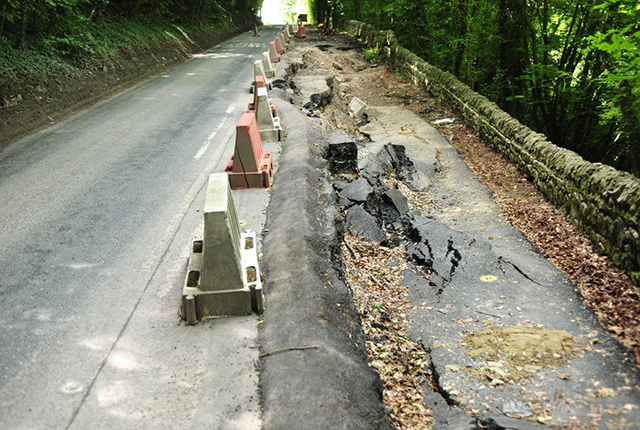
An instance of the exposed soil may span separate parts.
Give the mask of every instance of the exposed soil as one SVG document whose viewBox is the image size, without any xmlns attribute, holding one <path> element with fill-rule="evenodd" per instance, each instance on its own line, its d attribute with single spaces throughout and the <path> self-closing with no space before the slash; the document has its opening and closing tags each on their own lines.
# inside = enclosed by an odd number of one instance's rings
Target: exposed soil
<svg viewBox="0 0 640 430">
<path fill-rule="evenodd" d="M 474 369 L 476 377 L 487 379 L 493 385 L 506 382 L 517 382 L 532 377 L 539 370 L 543 368 L 555 368 L 585 350 L 586 346 L 580 345 L 567 331 L 532 327 L 521 327 L 509 326 L 507 327 L 491 327 L 478 333 L 473 333 L 467 336 L 464 343 L 469 349 L 467 355 L 472 358 L 483 357 L 489 365 L 478 369 Z"/>
</svg>

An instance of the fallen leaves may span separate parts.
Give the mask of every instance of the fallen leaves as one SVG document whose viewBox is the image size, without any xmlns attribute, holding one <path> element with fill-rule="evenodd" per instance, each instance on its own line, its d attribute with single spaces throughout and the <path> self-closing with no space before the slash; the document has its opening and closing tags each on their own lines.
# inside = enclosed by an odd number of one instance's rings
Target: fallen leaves
<svg viewBox="0 0 640 430">
<path fill-rule="evenodd" d="M 392 412 L 391 417 L 398 429 L 428 429 L 433 423 L 430 411 L 425 405 L 422 394 L 426 382 L 431 380 L 429 356 L 420 344 L 411 340 L 407 334 L 406 314 L 413 308 L 406 297 L 407 291 L 400 283 L 403 272 L 406 267 L 405 252 L 404 248 L 389 248 L 363 241 L 346 234 L 343 245 L 343 257 L 345 268 L 356 306 L 361 316 L 362 326 L 368 338 L 366 345 L 369 358 L 369 365 L 379 373 L 384 386 L 383 399 Z"/>
</svg>

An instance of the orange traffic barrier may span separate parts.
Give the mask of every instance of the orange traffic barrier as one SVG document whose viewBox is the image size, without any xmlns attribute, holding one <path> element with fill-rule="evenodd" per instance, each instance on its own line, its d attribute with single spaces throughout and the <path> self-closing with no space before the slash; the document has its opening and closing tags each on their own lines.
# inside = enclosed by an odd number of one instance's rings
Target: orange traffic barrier
<svg viewBox="0 0 640 430">
<path fill-rule="evenodd" d="M 277 50 L 274 41 L 271 41 L 269 47 L 269 53 L 270 59 L 272 63 L 276 63 L 280 61 L 280 55 Z"/>
<path fill-rule="evenodd" d="M 290 40 L 287 34 L 287 31 L 286 30 L 282 30 L 282 33 L 286 44 L 289 44 L 290 42 Z"/>
<path fill-rule="evenodd" d="M 234 153 L 224 171 L 229 175 L 229 182 L 232 189 L 242 189 L 270 187 L 273 165 L 271 152 L 264 152 L 256 120 L 255 112 L 246 112 L 242 116 L 237 124 L 236 131 L 236 140 Z"/>
<path fill-rule="evenodd" d="M 258 32 L 258 27 L 256 22 L 254 25 L 254 32 L 253 37 L 258 37 L 260 36 Z"/>
<path fill-rule="evenodd" d="M 305 38 L 306 36 L 306 29 L 304 25 L 299 25 L 297 33 L 296 32 L 295 37 L 301 38 Z"/>
<path fill-rule="evenodd" d="M 276 50 L 280 55 L 284 54 L 285 50 L 280 37 L 276 37 L 274 41 Z"/>
</svg>

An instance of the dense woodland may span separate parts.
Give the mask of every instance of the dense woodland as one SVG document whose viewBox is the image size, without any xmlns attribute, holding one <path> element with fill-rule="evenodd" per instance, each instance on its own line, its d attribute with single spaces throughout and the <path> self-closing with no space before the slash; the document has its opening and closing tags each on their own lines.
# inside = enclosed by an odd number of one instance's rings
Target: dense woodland
<svg viewBox="0 0 640 430">
<path fill-rule="evenodd" d="M 88 23 L 99 23 L 105 20 L 123 19 L 152 21 L 157 20 L 166 20 L 183 23 L 227 17 L 237 13 L 244 14 L 251 12 L 256 14 L 263 0 L 0 0 L 0 40 L 4 39 L 20 49 L 30 42 L 36 43 L 48 38 L 64 38 L 74 34 L 76 30 L 86 30 Z"/>
<path fill-rule="evenodd" d="M 636 0 L 306 0 L 317 22 L 327 20 L 335 26 L 343 18 L 363 20 L 381 29 L 393 29 L 402 45 L 439 67 L 450 72 L 530 127 L 545 134 L 556 144 L 574 150 L 590 161 L 601 161 L 640 176 L 640 3 Z M 257 15 L 263 0 L 0 0 L 0 75 L 17 76 L 25 70 L 33 72 L 43 68 L 65 71 L 67 67 L 81 67 L 93 58 L 112 54 L 123 46 L 196 26 L 210 27 L 238 16 Z M 294 0 L 283 0 L 283 4 L 293 6 Z"/>
<path fill-rule="evenodd" d="M 331 0 L 311 0 L 313 10 L 319 22 L 325 19 L 336 21 L 341 17 L 360 20 L 374 25 L 379 29 L 393 29 L 402 45 L 437 66 L 454 74 L 462 81 L 494 101 L 513 116 L 534 129 L 545 134 L 556 144 L 574 150 L 590 161 L 600 161 L 640 176 L 640 2 L 636 0 Z"/>
<path fill-rule="evenodd" d="M 11 86 L 6 81 L 39 85 L 57 74 L 72 75 L 119 56 L 122 50 L 132 51 L 140 47 L 165 40 L 187 40 L 195 35 L 215 33 L 217 28 L 226 27 L 232 22 L 242 22 L 253 21 L 262 4 L 262 0 L 0 0 L 0 90 Z M 0 93 L 0 107 L 3 100 Z"/>
</svg>

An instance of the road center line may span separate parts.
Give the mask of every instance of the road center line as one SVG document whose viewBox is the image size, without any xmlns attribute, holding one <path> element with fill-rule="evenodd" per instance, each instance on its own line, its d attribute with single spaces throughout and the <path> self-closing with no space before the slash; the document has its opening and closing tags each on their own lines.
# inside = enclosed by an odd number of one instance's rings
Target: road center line
<svg viewBox="0 0 640 430">
<path fill-rule="evenodd" d="M 196 159 L 200 159 L 206 152 L 209 146 L 218 132 L 223 126 L 227 120 L 228 116 L 222 119 L 220 123 L 212 133 L 207 138 L 202 146 L 194 157 Z M 233 103 L 227 108 L 226 113 L 229 114 L 233 111 L 235 107 Z"/>
</svg>

